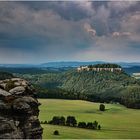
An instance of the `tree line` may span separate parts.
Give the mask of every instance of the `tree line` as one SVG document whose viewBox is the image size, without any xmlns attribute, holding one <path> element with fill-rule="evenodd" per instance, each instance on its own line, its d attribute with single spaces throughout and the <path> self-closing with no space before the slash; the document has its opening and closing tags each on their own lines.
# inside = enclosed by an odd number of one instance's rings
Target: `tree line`
<svg viewBox="0 0 140 140">
<path fill-rule="evenodd" d="M 83 121 L 84 122 L 77 122 L 76 118 L 73 116 L 67 116 L 66 118 L 63 116 L 55 116 L 52 118 L 53 119 L 47 122 L 47 121 L 42 122 L 44 121 L 41 121 L 41 124 L 48 124 L 55 125 L 68 126 L 73 127 L 84 128 L 89 129 L 100 130 L 101 129 L 101 125 L 96 121 L 92 122 L 87 122 L 87 123 Z"/>
<path fill-rule="evenodd" d="M 107 63 L 105 64 L 100 64 L 92 65 L 88 65 L 88 68 L 120 68 L 122 67 L 116 64 L 113 64 Z"/>
</svg>

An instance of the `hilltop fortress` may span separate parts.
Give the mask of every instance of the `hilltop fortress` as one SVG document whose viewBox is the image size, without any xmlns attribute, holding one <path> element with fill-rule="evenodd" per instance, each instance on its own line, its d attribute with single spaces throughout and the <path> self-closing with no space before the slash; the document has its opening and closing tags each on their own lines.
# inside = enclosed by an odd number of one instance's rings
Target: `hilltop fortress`
<svg viewBox="0 0 140 140">
<path fill-rule="evenodd" d="M 121 72 L 122 70 L 122 69 L 119 65 L 113 64 L 97 64 L 95 65 L 81 66 L 77 68 L 78 73 L 79 72 L 84 71 L 98 71 L 96 72 L 102 71 L 106 71 L 117 72 L 115 71 Z"/>
</svg>

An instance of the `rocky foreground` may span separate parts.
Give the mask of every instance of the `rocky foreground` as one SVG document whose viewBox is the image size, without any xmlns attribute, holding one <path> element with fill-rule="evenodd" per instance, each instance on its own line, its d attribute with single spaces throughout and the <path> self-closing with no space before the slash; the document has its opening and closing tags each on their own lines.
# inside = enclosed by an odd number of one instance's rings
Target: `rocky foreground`
<svg viewBox="0 0 140 140">
<path fill-rule="evenodd" d="M 36 96 L 33 87 L 26 81 L 22 79 L 18 78 L 11 78 L 13 79 L 8 79 L 0 81 L 0 139 L 41 139 L 43 130 L 41 126 L 38 118 L 39 112 L 38 106 L 40 105 L 36 98 Z"/>
</svg>

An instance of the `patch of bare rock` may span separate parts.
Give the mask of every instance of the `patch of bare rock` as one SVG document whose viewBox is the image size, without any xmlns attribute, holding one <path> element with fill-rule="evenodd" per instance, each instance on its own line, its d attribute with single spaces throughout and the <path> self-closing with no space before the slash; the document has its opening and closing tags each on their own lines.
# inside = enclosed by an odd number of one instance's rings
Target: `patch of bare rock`
<svg viewBox="0 0 140 140">
<path fill-rule="evenodd" d="M 26 80 L 18 78 L 14 78 L 10 79 L 2 80 L 0 82 L 0 139 L 41 139 L 42 137 L 43 130 L 40 124 L 38 117 L 39 113 L 39 109 L 38 107 L 40 104 L 37 99 L 36 96 L 34 89 Z"/>
</svg>

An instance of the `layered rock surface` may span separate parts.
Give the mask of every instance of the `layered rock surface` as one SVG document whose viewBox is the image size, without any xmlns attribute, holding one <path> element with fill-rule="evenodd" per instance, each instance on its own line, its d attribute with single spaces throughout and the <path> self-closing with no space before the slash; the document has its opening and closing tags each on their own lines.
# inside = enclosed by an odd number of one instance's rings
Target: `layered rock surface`
<svg viewBox="0 0 140 140">
<path fill-rule="evenodd" d="M 8 79 L 0 81 L 0 139 L 41 139 L 43 130 L 41 126 L 38 118 L 39 112 L 38 106 L 40 105 L 37 99 L 36 100 L 36 95 L 32 86 L 26 81 L 22 79 L 18 78 L 11 78 L 13 79 Z"/>
</svg>

